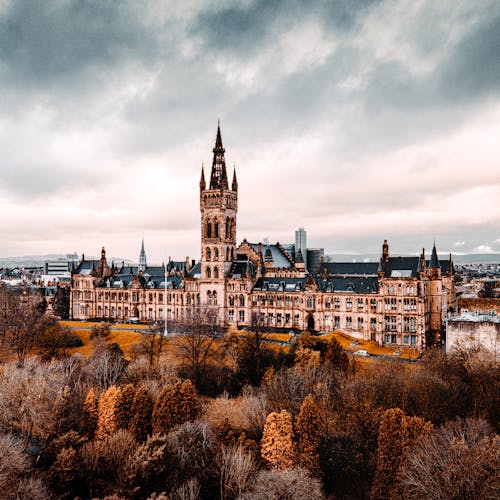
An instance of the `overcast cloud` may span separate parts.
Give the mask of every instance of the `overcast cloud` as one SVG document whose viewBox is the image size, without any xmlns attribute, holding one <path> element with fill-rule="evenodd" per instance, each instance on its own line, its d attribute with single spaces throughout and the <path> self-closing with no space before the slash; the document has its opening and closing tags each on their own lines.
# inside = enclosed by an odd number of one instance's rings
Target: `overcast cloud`
<svg viewBox="0 0 500 500">
<path fill-rule="evenodd" d="M 306 227 L 310 246 L 322 246 L 329 252 L 373 253 L 387 237 L 393 253 L 415 253 L 436 239 L 440 252 L 500 251 L 500 4 L 497 0 L 303 1 L 210 1 L 0 0 L 0 256 L 77 251 L 96 255 L 103 244 L 111 254 L 137 260 L 142 233 L 150 261 L 162 262 L 166 255 L 199 257 L 199 210 L 198 183 L 202 161 L 209 167 L 219 117 L 228 165 L 237 167 L 239 186 L 238 239 L 292 241 L 296 226 Z"/>
</svg>

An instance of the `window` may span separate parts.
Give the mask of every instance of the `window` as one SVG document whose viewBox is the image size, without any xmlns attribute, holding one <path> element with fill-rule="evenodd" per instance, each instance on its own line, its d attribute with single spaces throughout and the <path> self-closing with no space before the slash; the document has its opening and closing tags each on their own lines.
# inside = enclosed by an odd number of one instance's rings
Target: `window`
<svg viewBox="0 0 500 500">
<path fill-rule="evenodd" d="M 113 292 L 111 294 L 111 300 L 115 300 L 116 298 L 116 294 L 117 293 Z"/>
<path fill-rule="evenodd" d="M 291 301 L 289 296 L 288 295 L 285 299 L 285 304 L 286 306 L 290 306 L 291 305 Z"/>
<path fill-rule="evenodd" d="M 270 324 L 274 324 L 274 313 L 269 313 L 268 316 L 268 323 Z"/>
<path fill-rule="evenodd" d="M 239 313 L 239 322 L 244 322 L 245 320 L 245 312 L 244 310 L 240 310 Z"/>
<path fill-rule="evenodd" d="M 334 316 L 334 328 L 340 328 L 340 317 L 338 316 Z"/>
<path fill-rule="evenodd" d="M 215 267 L 214 270 L 214 278 L 219 278 L 219 272 L 218 267 Z"/>
<path fill-rule="evenodd" d="M 207 224 L 207 238 L 211 238 L 212 236 L 212 225 L 210 221 L 208 221 Z"/>
<path fill-rule="evenodd" d="M 239 298 L 239 303 L 240 307 L 244 307 L 245 305 L 245 297 L 242 295 L 240 295 Z"/>
<path fill-rule="evenodd" d="M 218 248 L 215 247 L 214 250 L 214 259 L 217 260 L 219 256 L 219 253 Z"/>
<path fill-rule="evenodd" d="M 206 271 L 207 278 L 211 278 L 211 270 L 209 266 L 208 268 L 207 266 Z"/>
<path fill-rule="evenodd" d="M 396 331 L 397 329 L 397 317 L 395 316 L 385 316 L 384 319 L 385 324 L 384 327 L 385 331 Z"/>
<path fill-rule="evenodd" d="M 138 300 L 138 294 L 137 292 L 133 292 L 132 295 L 132 300 L 133 302 L 137 302 Z"/>
<path fill-rule="evenodd" d="M 346 308 L 348 309 L 352 309 L 352 298 L 347 298 L 346 301 Z"/>
<path fill-rule="evenodd" d="M 229 298 L 229 304 L 230 306 L 234 306 L 234 296 L 230 295 Z"/>
<path fill-rule="evenodd" d="M 361 298 L 359 298 L 358 301 L 358 307 L 359 309 L 363 309 L 364 307 L 364 300 Z"/>
<path fill-rule="evenodd" d="M 232 323 L 234 322 L 234 310 L 229 310 L 228 315 L 228 321 Z"/>
<path fill-rule="evenodd" d="M 298 306 L 299 304 L 299 299 L 300 298 L 296 297 L 294 299 L 294 306 Z"/>
<path fill-rule="evenodd" d="M 363 318 L 358 318 L 358 330 L 362 330 L 364 326 L 364 322 Z"/>
<path fill-rule="evenodd" d="M 411 335 L 411 343 L 412 345 L 416 345 L 416 335 Z"/>
<path fill-rule="evenodd" d="M 288 324 L 290 323 L 291 315 L 287 313 L 286 315 L 285 313 L 285 323 Z"/>
<path fill-rule="evenodd" d="M 392 334 L 391 337 L 391 342 L 395 344 L 396 342 L 397 344 L 397 336 L 396 334 Z"/>
<path fill-rule="evenodd" d="M 207 248 L 206 251 L 206 260 L 209 261 L 211 260 L 211 252 L 210 248 Z"/>
<path fill-rule="evenodd" d="M 331 328 L 331 317 L 329 315 L 325 315 L 325 325 L 327 329 Z"/>
<path fill-rule="evenodd" d="M 410 338 L 408 335 L 405 335 L 403 338 L 404 345 L 405 344 L 409 344 Z"/>
<path fill-rule="evenodd" d="M 375 317 L 371 317 L 373 318 L 370 318 L 370 329 L 372 330 L 376 330 L 376 327 L 377 321 Z"/>
<path fill-rule="evenodd" d="M 314 298 L 312 297 L 308 297 L 307 300 L 307 308 L 311 309 L 314 308 Z"/>
<path fill-rule="evenodd" d="M 347 317 L 346 320 L 346 328 L 352 328 L 352 317 Z"/>
<path fill-rule="evenodd" d="M 217 220 L 214 223 L 214 237 L 217 238 L 219 237 L 219 224 Z"/>
<path fill-rule="evenodd" d="M 115 308 L 113 305 L 111 308 L 111 316 L 114 317 L 115 317 Z"/>
<path fill-rule="evenodd" d="M 277 315 L 277 324 L 280 325 L 281 325 L 282 321 L 282 315 L 283 314 L 279 313 Z"/>
<path fill-rule="evenodd" d="M 299 315 L 297 314 L 295 315 L 294 316 L 294 325 L 298 325 L 299 323 Z"/>
<path fill-rule="evenodd" d="M 163 313 L 163 309 L 161 307 L 158 312 L 159 314 L 159 319 L 162 320 L 164 319 Z"/>
<path fill-rule="evenodd" d="M 325 307 L 326 309 L 330 309 L 331 307 L 331 298 L 329 297 L 328 296 L 325 300 Z"/>
<path fill-rule="evenodd" d="M 384 307 L 386 311 L 395 311 L 399 308 L 398 307 L 397 299 L 394 297 L 390 298 L 385 298 L 384 301 Z"/>
<path fill-rule="evenodd" d="M 384 336 L 384 342 L 386 343 L 390 343 L 391 337 L 390 335 L 386 334 Z"/>
<path fill-rule="evenodd" d="M 340 309 L 340 298 L 335 298 L 334 301 L 334 308 L 336 309 Z"/>
<path fill-rule="evenodd" d="M 153 320 L 153 310 L 154 309 L 150 308 L 148 310 L 148 318 L 149 320 Z"/>
</svg>

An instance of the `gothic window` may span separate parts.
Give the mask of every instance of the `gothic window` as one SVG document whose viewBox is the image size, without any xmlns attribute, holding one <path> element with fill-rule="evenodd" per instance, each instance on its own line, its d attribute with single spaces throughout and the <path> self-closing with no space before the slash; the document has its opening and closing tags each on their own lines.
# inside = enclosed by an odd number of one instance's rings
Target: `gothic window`
<svg viewBox="0 0 500 500">
<path fill-rule="evenodd" d="M 214 226 L 214 237 L 217 238 L 219 237 L 219 222 L 216 220 L 215 219 Z"/>
<path fill-rule="evenodd" d="M 230 295 L 229 298 L 229 304 L 230 306 L 234 306 L 234 296 Z"/>
<path fill-rule="evenodd" d="M 226 261 L 229 261 L 231 258 L 230 252 L 230 248 L 228 246 L 226 249 Z"/>
<path fill-rule="evenodd" d="M 244 310 L 240 310 L 239 313 L 239 322 L 244 322 L 245 320 L 245 312 Z"/>
<path fill-rule="evenodd" d="M 206 271 L 207 278 L 211 278 L 211 270 L 209 266 L 208 268 L 207 266 Z"/>
<path fill-rule="evenodd" d="M 214 248 L 214 259 L 217 260 L 219 256 L 219 253 L 217 248 Z"/>
<path fill-rule="evenodd" d="M 214 270 L 214 278 L 219 278 L 219 272 L 218 267 L 215 267 Z"/>
<path fill-rule="evenodd" d="M 225 237 L 228 238 L 229 238 L 229 233 L 230 227 L 229 218 L 226 218 L 225 227 Z"/>
<path fill-rule="evenodd" d="M 211 252 L 210 248 L 207 248 L 206 253 L 206 257 L 207 261 L 210 261 L 211 259 Z"/>
<path fill-rule="evenodd" d="M 212 293 L 212 301 L 213 305 L 217 305 L 217 293 L 218 292 L 214 291 Z"/>
<path fill-rule="evenodd" d="M 243 295 L 240 295 L 239 298 L 239 303 L 241 307 L 244 307 L 245 305 L 245 299 Z"/>
<path fill-rule="evenodd" d="M 234 259 L 234 248 L 231 248 L 231 259 Z"/>
<path fill-rule="evenodd" d="M 309 308 L 309 309 L 313 307 L 313 299 L 312 297 L 308 297 L 307 300 L 307 308 Z"/>
<path fill-rule="evenodd" d="M 212 295 L 211 291 L 208 291 L 207 294 L 207 303 L 208 305 L 212 305 Z"/>
<path fill-rule="evenodd" d="M 208 221 L 207 224 L 207 238 L 211 238 L 212 236 L 212 225 L 210 221 Z"/>
</svg>

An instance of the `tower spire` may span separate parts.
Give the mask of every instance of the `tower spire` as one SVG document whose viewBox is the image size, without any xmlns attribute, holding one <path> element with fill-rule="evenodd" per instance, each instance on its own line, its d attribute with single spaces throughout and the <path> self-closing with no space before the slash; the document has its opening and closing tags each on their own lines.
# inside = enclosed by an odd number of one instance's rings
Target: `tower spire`
<svg viewBox="0 0 500 500">
<path fill-rule="evenodd" d="M 232 189 L 233 191 L 237 191 L 238 187 L 237 177 L 236 174 L 236 169 L 234 164 L 233 172 Z"/>
<path fill-rule="evenodd" d="M 215 146 L 213 149 L 213 158 L 210 182 L 210 189 L 228 189 L 228 181 L 225 160 L 224 154 L 225 152 L 222 142 L 220 127 L 220 121 L 218 124 Z"/>
<path fill-rule="evenodd" d="M 145 250 L 144 245 L 144 238 L 142 235 L 141 245 L 141 249 L 139 258 L 139 262 L 138 271 L 142 271 L 144 272 L 147 266 L 147 262 Z"/>
<path fill-rule="evenodd" d="M 440 268 L 439 261 L 437 253 L 435 241 L 434 241 L 429 268 L 432 269 L 436 269 Z"/>
</svg>

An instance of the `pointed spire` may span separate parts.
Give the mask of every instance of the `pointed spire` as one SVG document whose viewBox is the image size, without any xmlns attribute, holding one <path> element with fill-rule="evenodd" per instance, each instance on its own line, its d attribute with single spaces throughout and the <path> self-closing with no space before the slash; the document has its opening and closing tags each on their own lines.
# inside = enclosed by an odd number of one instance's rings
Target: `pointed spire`
<svg viewBox="0 0 500 500">
<path fill-rule="evenodd" d="M 147 262 L 145 250 L 144 245 L 144 238 L 142 235 L 141 248 L 139 259 L 139 264 L 138 269 L 140 272 L 145 271 L 145 270 L 147 266 Z"/>
<path fill-rule="evenodd" d="M 438 269 L 440 268 L 438 256 L 437 254 L 435 242 L 434 243 L 431 256 L 430 264 L 429 268 L 432 269 Z"/>
<path fill-rule="evenodd" d="M 204 164 L 202 163 L 201 171 L 200 184 L 200 190 L 205 190 L 206 188 L 206 184 L 204 172 Z"/>
<path fill-rule="evenodd" d="M 225 160 L 224 154 L 225 152 L 222 142 L 220 127 L 220 121 L 218 125 L 215 146 L 213 149 L 213 159 L 210 182 L 210 189 L 228 189 L 228 181 Z"/>
<path fill-rule="evenodd" d="M 423 271 L 422 260 L 422 256 L 419 256 L 418 259 L 416 271 L 416 273 L 422 273 Z"/>
<path fill-rule="evenodd" d="M 232 189 L 233 191 L 237 191 L 238 187 L 237 177 L 236 174 L 236 169 L 234 164 L 233 172 Z"/>
</svg>

